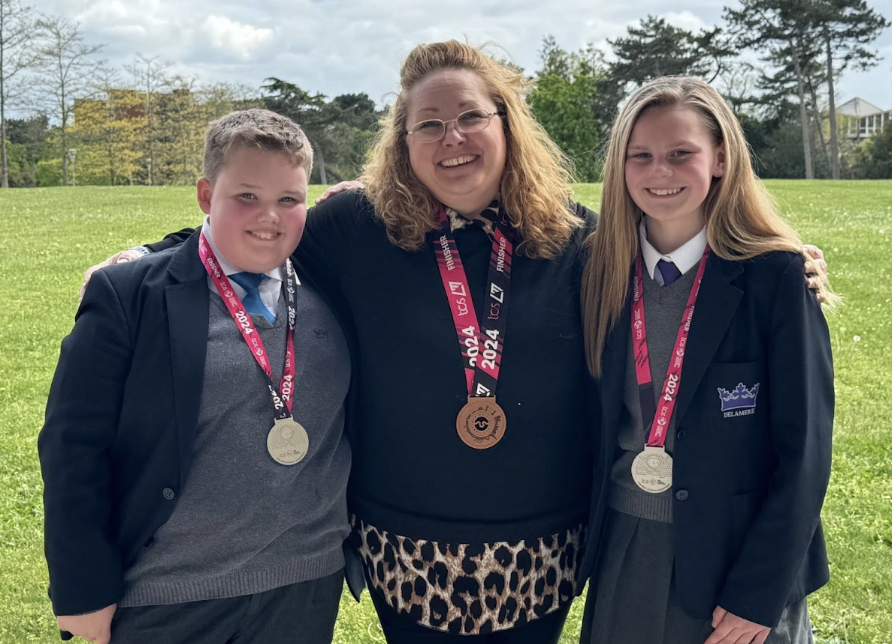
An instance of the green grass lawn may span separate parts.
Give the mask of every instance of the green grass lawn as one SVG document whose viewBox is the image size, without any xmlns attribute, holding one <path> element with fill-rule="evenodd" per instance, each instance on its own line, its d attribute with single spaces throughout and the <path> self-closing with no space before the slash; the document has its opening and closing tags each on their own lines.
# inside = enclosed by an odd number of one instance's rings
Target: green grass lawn
<svg viewBox="0 0 892 644">
<path fill-rule="evenodd" d="M 83 270 L 116 251 L 201 221 L 192 188 L 61 188 L 0 191 L 0 457 L 0 644 L 59 641 L 46 592 L 46 572 L 42 554 L 42 501 L 35 441 L 42 422 L 45 400 L 63 336 L 71 329 Z M 806 240 L 823 247 L 831 268 L 833 287 L 845 296 L 845 304 L 829 319 L 836 364 L 837 407 L 833 479 L 823 513 L 833 577 L 829 585 L 810 598 L 819 643 L 884 644 L 892 643 L 892 267 L 892 182 L 774 182 L 768 184 L 784 212 Z M 367 595 L 359 606 L 345 596 L 335 641 L 345 643 L 384 642 Z M 576 601 L 562 642 L 577 642 L 580 625 L 582 602 Z M 577 189 L 578 200 L 596 209 L 601 187 L 581 184 Z"/>
</svg>

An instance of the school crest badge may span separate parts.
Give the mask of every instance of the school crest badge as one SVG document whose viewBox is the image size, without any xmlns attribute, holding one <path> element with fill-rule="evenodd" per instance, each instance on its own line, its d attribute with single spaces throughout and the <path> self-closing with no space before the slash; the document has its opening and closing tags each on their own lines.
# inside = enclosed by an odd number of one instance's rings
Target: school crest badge
<svg viewBox="0 0 892 644">
<path fill-rule="evenodd" d="M 723 388 L 717 388 L 721 403 L 721 408 L 724 418 L 730 418 L 740 416 L 751 415 L 755 413 L 760 383 L 756 383 L 752 388 L 747 388 L 741 381 L 733 390 L 729 391 Z"/>
</svg>

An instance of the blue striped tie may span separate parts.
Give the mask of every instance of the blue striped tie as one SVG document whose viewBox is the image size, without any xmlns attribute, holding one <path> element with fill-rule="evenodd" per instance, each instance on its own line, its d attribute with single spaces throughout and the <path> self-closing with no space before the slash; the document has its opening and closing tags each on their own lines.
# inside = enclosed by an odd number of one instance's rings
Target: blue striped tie
<svg viewBox="0 0 892 644">
<path fill-rule="evenodd" d="M 264 316 L 271 323 L 275 323 L 275 315 L 264 305 L 259 292 L 259 286 L 266 279 L 267 275 L 247 272 L 241 272 L 229 276 L 229 278 L 245 290 L 245 296 L 241 299 L 247 313 Z"/>
</svg>

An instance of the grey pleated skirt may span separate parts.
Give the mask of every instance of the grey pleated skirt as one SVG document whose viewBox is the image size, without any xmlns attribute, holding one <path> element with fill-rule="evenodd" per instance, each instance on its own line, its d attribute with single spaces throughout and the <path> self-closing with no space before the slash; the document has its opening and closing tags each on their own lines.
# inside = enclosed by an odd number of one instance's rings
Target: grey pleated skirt
<svg viewBox="0 0 892 644">
<path fill-rule="evenodd" d="M 710 620 L 691 617 L 681 607 L 675 587 L 672 525 L 640 518 L 610 510 L 595 571 L 589 585 L 582 626 L 580 644 L 702 644 L 713 631 Z M 771 632 L 765 644 L 813 644 L 812 629 L 805 599 L 785 608 L 779 625 Z"/>
</svg>

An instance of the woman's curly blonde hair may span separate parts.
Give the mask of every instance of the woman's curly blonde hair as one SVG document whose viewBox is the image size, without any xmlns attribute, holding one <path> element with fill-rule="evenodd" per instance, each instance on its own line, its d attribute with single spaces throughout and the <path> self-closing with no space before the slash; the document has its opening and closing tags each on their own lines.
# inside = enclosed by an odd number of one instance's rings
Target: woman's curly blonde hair
<svg viewBox="0 0 892 644">
<path fill-rule="evenodd" d="M 470 70 L 482 79 L 502 118 L 506 141 L 506 165 L 501 181 L 500 192 L 503 204 L 512 224 L 520 236 L 519 250 L 528 257 L 553 258 L 559 254 L 581 222 L 571 208 L 573 172 L 571 164 L 533 116 L 524 98 L 531 84 L 520 72 L 496 60 L 478 48 L 453 40 L 416 46 L 408 55 L 401 68 L 400 89 L 395 102 L 380 121 L 380 129 L 370 150 L 360 179 L 366 186 L 365 193 L 385 226 L 390 242 L 406 250 L 416 250 L 424 245 L 426 233 L 434 227 L 434 213 L 440 204 L 411 169 L 406 138 L 409 91 L 428 74 L 444 69 Z"/>
</svg>

